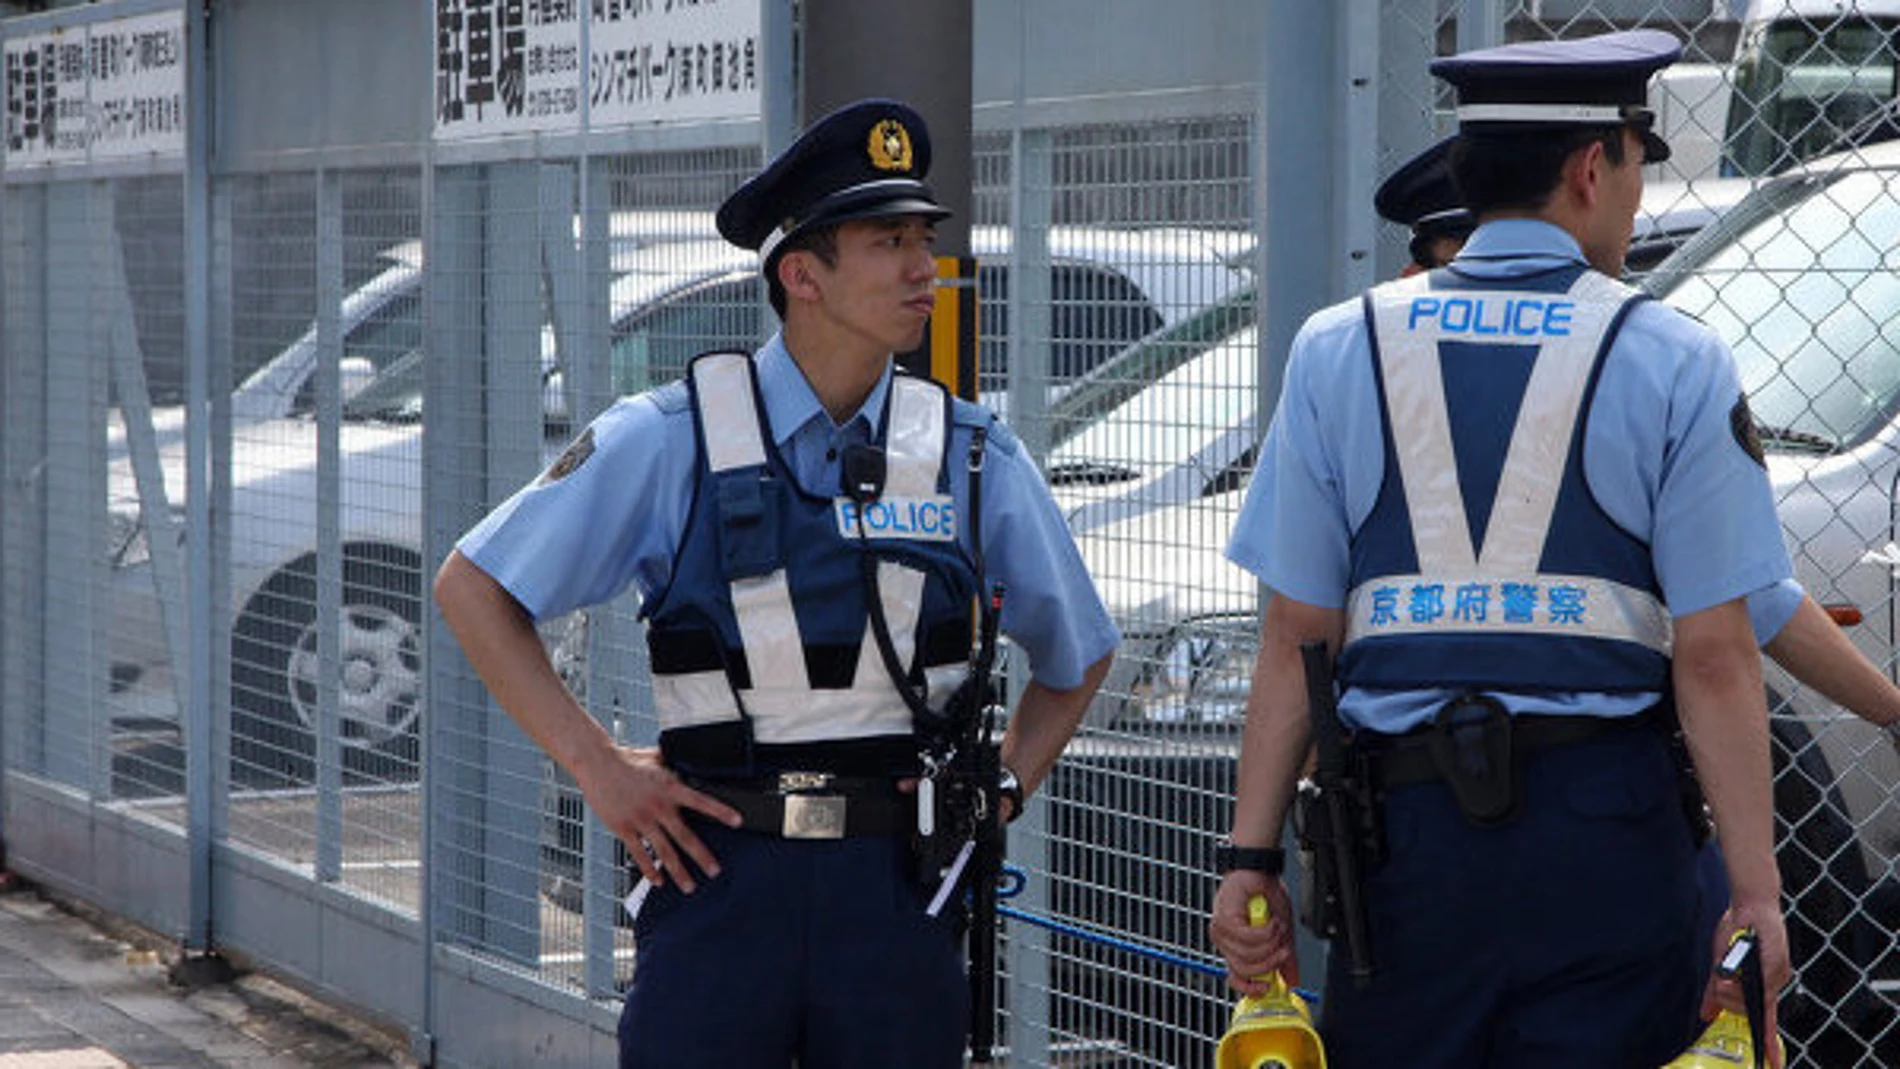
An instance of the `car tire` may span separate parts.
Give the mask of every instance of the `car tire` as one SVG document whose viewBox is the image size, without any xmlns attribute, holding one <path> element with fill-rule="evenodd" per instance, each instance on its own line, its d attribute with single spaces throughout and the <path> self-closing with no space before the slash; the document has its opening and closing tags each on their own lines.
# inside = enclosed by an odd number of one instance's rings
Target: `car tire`
<svg viewBox="0 0 1900 1069">
<path fill-rule="evenodd" d="M 419 557 L 406 550 L 383 545 L 345 549 L 339 635 L 339 740 L 344 772 L 352 776 L 372 779 L 414 778 L 417 763 L 423 680 Z M 314 781 L 319 677 L 315 561 L 306 556 L 279 572 L 253 596 L 234 627 L 232 645 L 232 750 L 234 782 L 270 786 L 304 786 Z"/>
<path fill-rule="evenodd" d="M 1864 969 L 1871 963 L 1870 922 L 1861 904 L 1870 887 L 1852 823 L 1846 817 L 1834 789 L 1835 776 L 1807 725 L 1784 714 L 1770 719 L 1777 862 L 1783 883 L 1787 930 L 1798 981 L 1783 996 L 1780 1014 L 1783 1036 L 1802 1063 L 1820 1066 L 1859 1064 L 1867 1049 L 1852 1022 L 1865 1014 L 1861 1004 L 1871 997 L 1863 983 Z M 1767 705 L 1774 711 L 1787 703 L 1770 690 Z"/>
</svg>

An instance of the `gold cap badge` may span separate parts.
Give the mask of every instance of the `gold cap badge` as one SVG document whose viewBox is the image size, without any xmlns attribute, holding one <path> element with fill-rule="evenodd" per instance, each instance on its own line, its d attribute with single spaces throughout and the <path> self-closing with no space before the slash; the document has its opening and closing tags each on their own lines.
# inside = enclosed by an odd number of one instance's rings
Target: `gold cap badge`
<svg viewBox="0 0 1900 1069">
<path fill-rule="evenodd" d="M 902 123 L 895 119 L 885 119 L 872 126 L 867 147 L 870 161 L 877 169 L 887 171 L 909 171 L 912 167 L 912 148 L 909 135 Z"/>
</svg>

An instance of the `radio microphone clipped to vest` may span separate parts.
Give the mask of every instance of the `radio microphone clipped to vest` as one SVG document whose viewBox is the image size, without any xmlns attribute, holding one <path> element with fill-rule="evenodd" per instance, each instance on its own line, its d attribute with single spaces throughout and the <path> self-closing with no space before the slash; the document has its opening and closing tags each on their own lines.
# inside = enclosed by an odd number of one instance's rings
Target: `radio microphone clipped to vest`
<svg viewBox="0 0 1900 1069">
<path fill-rule="evenodd" d="M 845 448 L 842 455 L 841 492 L 848 498 L 861 506 L 876 501 L 882 494 L 887 474 L 886 454 L 881 448 L 867 444 L 854 444 Z"/>
</svg>

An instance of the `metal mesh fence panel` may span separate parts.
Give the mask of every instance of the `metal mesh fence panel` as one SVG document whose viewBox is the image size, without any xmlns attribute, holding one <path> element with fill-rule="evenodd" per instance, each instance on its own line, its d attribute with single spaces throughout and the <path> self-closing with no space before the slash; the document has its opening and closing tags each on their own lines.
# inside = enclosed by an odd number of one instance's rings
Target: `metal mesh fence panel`
<svg viewBox="0 0 1900 1069">
<path fill-rule="evenodd" d="M 84 795 L 102 798 L 110 794 L 112 762 L 103 714 L 109 686 L 103 624 L 108 605 L 100 595 L 107 566 L 105 451 L 109 364 L 88 354 L 107 351 L 113 334 L 126 335 L 123 292 L 103 270 L 113 249 L 114 212 L 109 184 L 86 187 L 45 185 L 7 188 L 7 347 L 20 358 L 7 360 L 9 489 L 15 506 L 7 508 L 8 596 L 22 598 L 9 623 L 8 763 Z"/>
<path fill-rule="evenodd" d="M 418 177 L 414 171 L 279 174 L 231 179 L 224 188 L 228 238 L 218 255 L 230 279 L 231 430 L 228 442 L 213 442 L 213 462 L 229 483 L 227 604 L 212 633 L 228 636 L 229 702 L 227 837 L 317 878 L 413 914 L 418 905 L 420 862 L 417 739 L 422 706 L 420 426 L 412 412 L 351 407 L 372 383 L 387 398 L 421 359 L 422 313 Z M 182 485 L 180 442 L 164 453 L 171 478 Z"/>
<path fill-rule="evenodd" d="M 1251 462 L 1255 365 L 1251 121 L 1247 116 L 1219 116 L 992 133 L 977 140 L 974 246 L 995 271 L 980 278 L 982 391 L 1030 447 L 1042 451 L 1045 474 L 1124 637 L 1113 670 L 1085 724 L 1028 816 L 1011 827 L 1011 854 L 1026 872 L 1025 892 L 1009 902 L 1011 1044 L 1016 1057 L 1182 1066 L 1210 1059 L 1227 1009 L 1204 938 L 1205 910 L 1213 885 L 1203 858 L 1225 816 L 1238 709 L 1209 710 L 1157 684 L 1181 645 L 1224 630 L 1227 612 L 1252 613 L 1254 586 L 1214 550 Z M 1005 224 L 1007 245 L 985 248 L 984 229 Z"/>
</svg>

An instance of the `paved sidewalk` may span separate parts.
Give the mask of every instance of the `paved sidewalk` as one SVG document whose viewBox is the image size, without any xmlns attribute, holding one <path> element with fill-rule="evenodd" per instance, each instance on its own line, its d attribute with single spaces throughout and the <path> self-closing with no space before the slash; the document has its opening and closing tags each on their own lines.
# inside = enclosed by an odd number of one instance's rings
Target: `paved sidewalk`
<svg viewBox="0 0 1900 1069">
<path fill-rule="evenodd" d="M 0 1069 L 412 1069 L 402 1040 L 326 1007 L 289 988 L 254 974 L 189 992 L 169 982 L 168 958 L 176 955 L 176 946 L 112 918 L 90 914 L 82 905 L 57 902 L 0 874 Z"/>
</svg>

